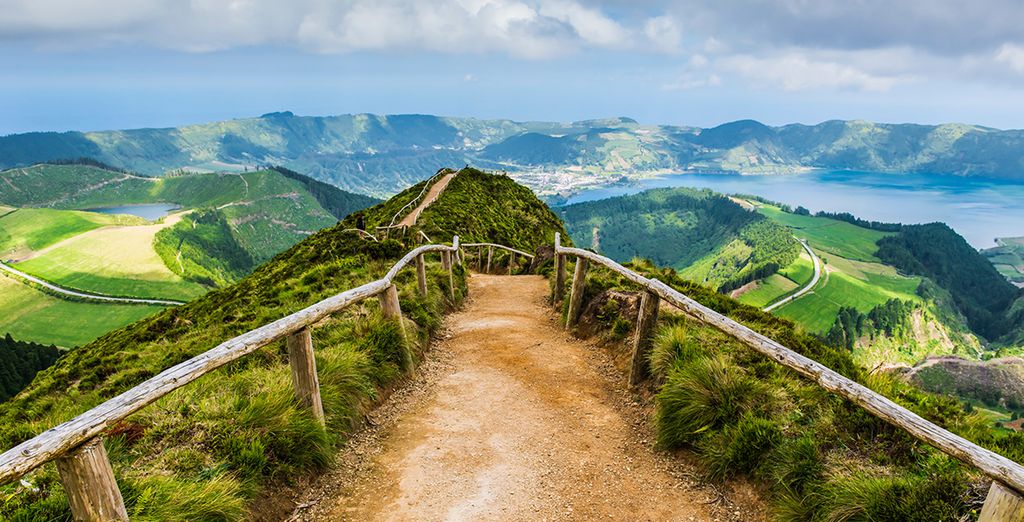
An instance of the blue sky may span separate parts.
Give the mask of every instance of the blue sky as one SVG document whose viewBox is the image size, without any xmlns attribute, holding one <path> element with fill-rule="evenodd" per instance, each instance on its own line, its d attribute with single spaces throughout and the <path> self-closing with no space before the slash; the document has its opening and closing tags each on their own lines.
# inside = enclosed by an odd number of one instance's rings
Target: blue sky
<svg viewBox="0 0 1024 522">
<path fill-rule="evenodd" d="M 256 115 L 280 109 L 313 116 L 357 112 L 408 113 L 563 121 L 623 115 L 645 122 L 706 126 L 749 117 L 773 124 L 844 119 L 929 123 L 957 121 L 1007 128 L 1024 128 L 1024 3 L 1006 0 L 979 1 L 781 0 L 718 1 L 446 0 L 415 2 L 404 0 L 290 0 L 0 0 L 0 134 L 41 130 L 92 130 L 174 125 Z"/>
</svg>

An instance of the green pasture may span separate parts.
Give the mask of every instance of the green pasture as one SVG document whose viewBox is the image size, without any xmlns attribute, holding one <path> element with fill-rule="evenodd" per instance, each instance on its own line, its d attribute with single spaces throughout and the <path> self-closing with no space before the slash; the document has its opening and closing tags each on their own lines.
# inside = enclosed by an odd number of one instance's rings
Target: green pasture
<svg viewBox="0 0 1024 522">
<path fill-rule="evenodd" d="M 875 255 L 878 249 L 876 242 L 881 238 L 891 234 L 863 228 L 846 222 L 832 219 L 798 215 L 785 212 L 776 207 L 768 205 L 760 205 L 758 211 L 779 223 L 790 227 L 798 238 L 806 239 L 815 251 L 821 250 L 842 256 L 849 259 L 864 261 L 879 261 Z"/>
<path fill-rule="evenodd" d="M 163 307 L 142 305 L 98 304 L 64 300 L 50 295 L 26 285 L 10 277 L 0 275 L 0 319 L 0 335 L 10 334 L 16 339 L 66 347 L 71 347 L 83 345 L 110 331 L 121 327 L 160 311 Z"/>
<path fill-rule="evenodd" d="M 15 254 L 39 250 L 82 233 L 104 226 L 111 225 L 145 223 L 143 219 L 132 216 L 99 214 L 100 213 L 33 208 L 24 208 L 11 211 L 0 217 L 0 257 L 7 258 Z"/>
</svg>

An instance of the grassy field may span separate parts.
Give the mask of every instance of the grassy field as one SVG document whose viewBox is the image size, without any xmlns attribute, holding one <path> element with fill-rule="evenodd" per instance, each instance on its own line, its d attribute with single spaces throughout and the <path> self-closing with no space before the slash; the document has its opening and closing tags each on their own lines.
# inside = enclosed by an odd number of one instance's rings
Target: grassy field
<svg viewBox="0 0 1024 522">
<path fill-rule="evenodd" d="M 63 286 L 79 290 L 111 295 L 137 297 L 188 300 L 201 295 L 206 289 L 198 284 L 186 281 L 170 271 L 155 251 L 153 246 L 155 233 L 179 220 L 176 216 L 169 216 L 163 223 L 137 226 L 105 227 L 77 235 L 43 254 L 15 265 L 20 270 Z"/>
<path fill-rule="evenodd" d="M 763 307 L 772 303 L 806 285 L 813 278 L 813 266 L 810 258 L 802 249 L 800 256 L 791 264 L 777 273 L 759 281 L 755 288 L 742 294 L 737 298 L 741 302 L 752 306 Z"/>
<path fill-rule="evenodd" d="M 0 258 L 8 259 L 24 257 L 32 253 L 82 233 L 109 225 L 145 223 L 142 219 L 131 216 L 102 214 L 90 212 L 66 211 L 48 209 L 26 208 L 9 211 L 0 217 Z"/>
<path fill-rule="evenodd" d="M 844 306 L 852 307 L 864 313 L 893 298 L 914 301 L 921 300 L 915 293 L 921 278 L 899 276 L 893 268 L 882 264 L 850 260 L 834 255 L 825 254 L 821 256 L 826 265 L 825 273 L 812 292 L 778 309 L 776 314 L 801 324 L 811 332 L 824 333 L 831 327 L 840 308 Z"/>
<path fill-rule="evenodd" d="M 807 240 L 816 251 L 824 251 L 839 255 L 849 259 L 864 261 L 878 261 L 874 254 L 878 249 L 876 242 L 883 237 L 892 234 L 871 230 L 841 221 L 810 216 L 802 216 L 784 212 L 774 206 L 760 205 L 758 211 L 779 223 L 790 227 L 797 237 Z"/>
<path fill-rule="evenodd" d="M 153 314 L 164 308 L 155 306 L 100 304 L 68 301 L 54 297 L 23 284 L 9 277 L 0 276 L 0 324 L 0 335 L 11 334 L 14 338 L 67 347 L 83 345 L 114 329 L 121 327 Z"/>
<path fill-rule="evenodd" d="M 798 289 L 800 285 L 785 277 L 779 274 L 774 274 L 759 281 L 754 289 L 742 294 L 738 299 L 742 303 L 758 307 L 763 307 L 775 301 L 782 296 Z"/>
</svg>

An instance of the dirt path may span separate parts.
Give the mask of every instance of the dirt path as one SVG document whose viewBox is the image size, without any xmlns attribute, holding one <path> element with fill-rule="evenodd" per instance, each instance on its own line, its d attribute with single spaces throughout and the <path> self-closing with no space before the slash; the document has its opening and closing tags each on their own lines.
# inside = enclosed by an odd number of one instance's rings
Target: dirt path
<svg viewBox="0 0 1024 522">
<path fill-rule="evenodd" d="M 644 410 L 612 382 L 621 382 L 621 375 L 609 366 L 606 352 L 589 343 L 572 339 L 557 325 L 545 301 L 549 284 L 540 276 L 473 276 L 470 282 L 472 300 L 464 310 L 447 318 L 447 338 L 435 345 L 411 390 L 374 413 L 380 426 L 359 433 L 342 455 L 340 468 L 308 490 L 291 520 L 719 520 L 760 518 L 738 511 L 711 491 L 695 485 L 684 463 L 653 451 Z"/>
<path fill-rule="evenodd" d="M 443 177 L 432 185 L 421 203 L 411 212 L 402 219 L 398 224 L 399 227 L 407 227 L 415 224 L 421 212 L 436 200 L 446 187 L 450 181 L 454 178 L 457 172 L 451 172 Z"/>
</svg>

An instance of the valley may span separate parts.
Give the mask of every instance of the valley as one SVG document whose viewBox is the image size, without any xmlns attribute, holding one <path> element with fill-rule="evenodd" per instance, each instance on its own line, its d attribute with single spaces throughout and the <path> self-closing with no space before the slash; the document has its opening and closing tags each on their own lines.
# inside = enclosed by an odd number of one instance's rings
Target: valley
<svg viewBox="0 0 1024 522">
<path fill-rule="evenodd" d="M 259 264 L 342 217 L 375 201 L 371 198 L 350 194 L 283 169 L 225 174 L 181 174 L 155 179 L 105 167 L 92 162 L 65 162 L 0 171 L 0 200 L 5 204 L 0 220 L 0 259 L 19 272 L 69 291 L 65 292 L 27 284 L 25 278 L 9 273 L 2 279 L 7 291 L 1 305 L 13 311 L 0 317 L 0 332 L 11 332 L 18 339 L 71 347 L 89 342 L 100 335 L 161 310 L 162 306 L 103 302 L 82 297 L 79 293 L 122 298 L 186 302 L 246 275 Z"/>
</svg>

